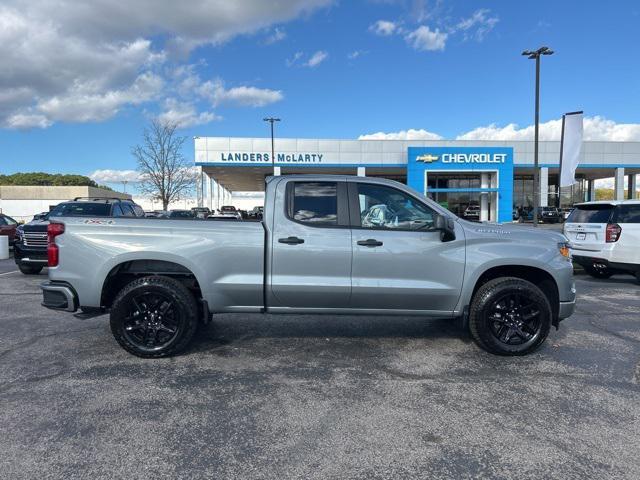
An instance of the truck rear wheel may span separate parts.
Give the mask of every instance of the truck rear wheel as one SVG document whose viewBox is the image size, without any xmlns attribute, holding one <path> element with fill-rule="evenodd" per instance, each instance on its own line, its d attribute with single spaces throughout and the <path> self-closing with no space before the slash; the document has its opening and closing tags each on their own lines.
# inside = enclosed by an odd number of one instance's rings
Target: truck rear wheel
<svg viewBox="0 0 640 480">
<path fill-rule="evenodd" d="M 536 350 L 545 340 L 552 324 L 552 311 L 549 301 L 543 292 L 535 285 L 527 281 L 513 277 L 503 277 L 489 281 L 478 289 L 472 301 L 469 314 L 469 326 L 471 335 L 479 346 L 488 352 L 499 355 L 524 355 Z"/>
<path fill-rule="evenodd" d="M 24 264 L 18 264 L 18 267 L 21 272 L 26 275 L 36 275 L 40 273 L 44 267 L 40 266 L 36 266 Z"/>
<path fill-rule="evenodd" d="M 110 326 L 115 339 L 127 351 L 137 356 L 145 358 L 158 358 L 174 355 L 184 350 L 192 339 L 198 324 L 198 309 L 196 301 L 191 292 L 180 282 L 171 278 L 162 276 L 148 276 L 133 281 L 125 286 L 117 295 L 112 305 L 110 315 Z"/>
</svg>

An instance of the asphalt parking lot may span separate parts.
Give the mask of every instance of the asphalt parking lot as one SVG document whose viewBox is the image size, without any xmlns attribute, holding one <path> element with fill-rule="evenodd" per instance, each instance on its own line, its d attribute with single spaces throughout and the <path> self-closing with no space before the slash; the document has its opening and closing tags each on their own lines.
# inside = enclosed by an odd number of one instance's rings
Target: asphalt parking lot
<svg viewBox="0 0 640 480">
<path fill-rule="evenodd" d="M 0 262 L 0 470 L 2 478 L 363 478 L 640 478 L 640 288 L 631 276 L 617 276 L 605 281 L 577 275 L 579 297 L 576 315 L 562 323 L 538 353 L 522 358 L 497 358 L 478 349 L 454 322 L 411 318 L 222 315 L 203 331 L 189 352 L 179 357 L 152 361 L 130 356 L 113 341 L 106 316 L 85 320 L 41 308 L 38 285 L 46 276 L 28 277 L 16 272 L 12 260 Z"/>
</svg>

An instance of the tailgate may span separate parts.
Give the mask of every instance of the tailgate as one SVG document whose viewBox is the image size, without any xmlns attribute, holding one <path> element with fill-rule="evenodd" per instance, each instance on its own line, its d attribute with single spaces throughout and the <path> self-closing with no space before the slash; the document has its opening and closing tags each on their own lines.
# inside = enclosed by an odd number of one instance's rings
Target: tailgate
<svg viewBox="0 0 640 480">
<path fill-rule="evenodd" d="M 564 233 L 572 245 L 572 248 L 579 250 L 596 251 L 600 250 L 606 246 L 606 227 L 610 220 L 614 210 L 614 205 L 606 203 L 594 203 L 588 204 L 577 205 L 566 220 L 564 227 Z"/>
<path fill-rule="evenodd" d="M 565 223 L 564 232 L 570 243 L 572 248 L 581 250 L 600 251 L 606 244 L 606 224 L 587 224 Z"/>
</svg>

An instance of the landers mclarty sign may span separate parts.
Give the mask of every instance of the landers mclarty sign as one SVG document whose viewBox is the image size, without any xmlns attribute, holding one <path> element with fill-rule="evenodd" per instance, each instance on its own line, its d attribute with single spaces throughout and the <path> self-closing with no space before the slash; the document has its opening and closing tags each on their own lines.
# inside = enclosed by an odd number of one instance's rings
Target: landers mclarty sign
<svg viewBox="0 0 640 480">
<path fill-rule="evenodd" d="M 228 152 L 230 153 L 220 152 L 220 162 L 231 163 L 240 163 L 244 162 L 253 163 L 270 163 L 272 160 L 270 153 L 250 153 Z M 315 153 L 276 153 L 275 163 L 322 163 L 323 154 Z"/>
</svg>

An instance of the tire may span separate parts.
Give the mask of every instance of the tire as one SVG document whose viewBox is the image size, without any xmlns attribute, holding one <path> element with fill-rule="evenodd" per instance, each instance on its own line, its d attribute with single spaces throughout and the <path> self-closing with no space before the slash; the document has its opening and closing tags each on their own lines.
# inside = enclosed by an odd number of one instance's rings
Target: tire
<svg viewBox="0 0 640 480">
<path fill-rule="evenodd" d="M 597 268 L 593 266 L 585 266 L 584 269 L 586 273 L 595 278 L 602 279 L 607 279 L 611 277 L 613 273 L 610 269 L 606 268 Z"/>
<path fill-rule="evenodd" d="M 638 283 L 640 283 L 640 270 L 637 270 L 635 273 L 635 277 Z"/>
<path fill-rule="evenodd" d="M 20 263 L 22 264 L 18 264 L 18 267 L 21 272 L 26 275 L 35 275 L 40 274 L 43 268 L 43 266 L 36 266 L 24 264 Z"/>
<path fill-rule="evenodd" d="M 493 354 L 506 356 L 525 355 L 534 351 L 544 342 L 549 333 L 552 322 L 552 310 L 548 298 L 537 286 L 528 281 L 513 277 L 502 277 L 490 281 L 479 288 L 472 300 L 469 315 L 469 328 L 471 336 L 481 348 Z"/>
<path fill-rule="evenodd" d="M 112 305 L 110 315 L 110 325 L 113 336 L 121 347 L 134 355 L 144 358 L 159 358 L 175 355 L 185 350 L 195 334 L 199 321 L 198 308 L 196 300 L 190 291 L 180 282 L 171 278 L 162 276 L 148 276 L 133 281 L 125 286 L 117 295 Z"/>
</svg>

